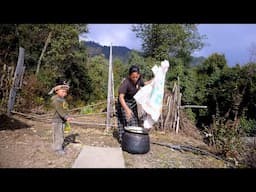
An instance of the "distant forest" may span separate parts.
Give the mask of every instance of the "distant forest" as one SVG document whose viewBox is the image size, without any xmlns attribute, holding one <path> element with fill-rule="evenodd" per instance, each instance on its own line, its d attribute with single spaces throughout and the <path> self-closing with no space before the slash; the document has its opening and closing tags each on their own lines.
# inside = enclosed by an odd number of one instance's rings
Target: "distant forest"
<svg viewBox="0 0 256 192">
<path fill-rule="evenodd" d="M 97 55 L 103 54 L 106 59 L 109 59 L 110 46 L 103 46 L 93 41 L 83 41 L 83 42 L 87 48 L 88 54 L 91 57 L 93 57 Z M 124 64 L 127 64 L 128 62 L 129 57 L 131 53 L 131 51 L 137 52 L 139 55 L 143 55 L 143 52 L 138 52 L 140 51 L 130 49 L 124 46 L 112 46 L 112 55 L 113 59 L 117 58 L 121 60 Z M 206 58 L 201 56 L 199 57 L 192 57 L 192 58 L 189 65 L 194 66 L 198 64 L 203 62 Z"/>
<path fill-rule="evenodd" d="M 85 41 L 85 47 L 86 45 L 88 51 L 88 55 L 91 57 L 93 57 L 97 55 L 103 54 L 106 59 L 109 59 L 110 49 L 110 47 L 108 46 L 103 46 L 98 43 L 91 41 Z M 127 64 L 128 62 L 129 57 L 132 50 L 126 47 L 122 46 L 112 46 L 112 55 L 113 59 L 117 58 L 121 60 L 122 62 Z M 135 51 L 134 49 L 133 51 Z"/>
</svg>

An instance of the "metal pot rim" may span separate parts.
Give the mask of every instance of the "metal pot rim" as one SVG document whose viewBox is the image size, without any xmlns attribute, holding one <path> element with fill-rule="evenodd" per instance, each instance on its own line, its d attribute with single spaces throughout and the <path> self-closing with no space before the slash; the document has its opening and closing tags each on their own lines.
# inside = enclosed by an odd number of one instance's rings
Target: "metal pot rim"
<svg viewBox="0 0 256 192">
<path fill-rule="evenodd" d="M 132 126 L 125 126 L 124 129 L 129 132 L 136 133 L 143 133 L 141 134 L 145 133 L 143 134 L 148 133 L 148 131 L 142 127 Z"/>
</svg>

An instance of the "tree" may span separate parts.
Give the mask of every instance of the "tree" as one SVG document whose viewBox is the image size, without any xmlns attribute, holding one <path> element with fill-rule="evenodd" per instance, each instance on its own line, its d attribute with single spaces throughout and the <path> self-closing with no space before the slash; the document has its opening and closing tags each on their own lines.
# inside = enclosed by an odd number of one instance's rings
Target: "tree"
<svg viewBox="0 0 256 192">
<path fill-rule="evenodd" d="M 46 27 L 48 33 L 47 34 L 51 33 L 51 39 L 48 46 L 46 51 L 42 60 L 43 67 L 40 72 L 38 78 L 42 79 L 42 80 L 46 78 L 51 80 L 46 81 L 49 86 L 54 84 L 55 79 L 61 77 L 69 81 L 73 88 L 72 93 L 75 98 L 87 101 L 93 89 L 90 86 L 91 79 L 88 74 L 88 71 L 86 67 L 87 59 L 87 52 L 85 46 L 81 43 L 79 43 L 79 34 L 82 32 L 86 32 L 87 28 L 87 25 L 69 24 L 48 24 Z M 48 76 L 45 76 L 44 70 L 48 71 Z"/>
<path fill-rule="evenodd" d="M 89 71 L 87 68 L 87 60 L 86 56 L 87 56 L 86 50 L 83 44 L 79 44 L 81 45 L 75 49 L 74 54 L 72 54 L 65 58 L 63 67 L 63 77 L 70 82 L 72 94 L 73 95 L 75 100 L 81 100 L 86 102 L 90 99 L 90 95 L 92 94 L 94 89 L 92 85 L 92 78 L 94 78 L 89 75 Z"/>
<path fill-rule="evenodd" d="M 199 70 L 199 72 L 205 74 L 205 73 L 209 76 L 213 75 L 214 73 L 218 73 L 222 70 L 226 69 L 228 67 L 226 59 L 224 54 L 213 53 L 202 63 L 203 64 L 198 66 Z"/>
<path fill-rule="evenodd" d="M 218 115 L 219 105 L 216 101 L 218 93 L 216 91 L 221 88 L 217 86 L 221 85 L 220 84 L 220 78 L 223 72 L 224 74 L 227 69 L 228 69 L 227 63 L 224 55 L 222 54 L 214 53 L 211 55 L 205 60 L 194 68 L 196 75 L 196 83 L 194 88 L 195 92 L 194 97 L 194 102 L 198 105 L 204 105 L 208 106 L 207 112 L 209 112 L 207 114 L 203 113 L 200 111 L 195 111 L 198 120 L 200 116 L 203 115 L 203 117 L 202 118 L 204 122 L 198 122 L 198 126 L 200 124 L 206 123 L 206 124 L 210 123 L 212 119 L 211 115 Z"/>
<path fill-rule="evenodd" d="M 2 70 L 2 66 L 5 64 L 8 66 L 15 66 L 17 58 L 18 58 L 18 44 L 17 46 L 18 39 L 16 33 L 16 28 L 15 24 L 1 24 L 0 27 L 0 66 L 0 70 Z"/>
<path fill-rule="evenodd" d="M 256 120 L 256 115 L 255 117 L 256 109 L 256 68 L 256 63 L 248 63 L 248 64 L 243 66 L 242 71 L 242 75 L 244 78 L 244 86 L 246 86 L 242 104 L 244 107 L 244 113 L 243 115 L 248 119 L 252 119 Z"/>
<path fill-rule="evenodd" d="M 151 68 L 152 68 L 154 63 L 150 61 L 150 59 L 148 58 L 146 59 L 140 55 L 139 54 L 138 52 L 132 51 L 129 57 L 128 61 L 128 65 L 125 72 L 125 76 L 127 76 L 129 67 L 132 67 L 130 66 L 135 65 L 139 67 L 141 75 L 142 75 L 144 79 L 151 79 L 152 77 L 152 73 Z"/>
<path fill-rule="evenodd" d="M 145 57 L 150 56 L 158 60 L 162 60 L 167 59 L 167 60 L 171 57 L 176 57 L 183 58 L 186 63 L 190 58 L 191 53 L 196 50 L 200 49 L 203 45 L 202 40 L 205 36 L 200 36 L 197 30 L 197 26 L 193 24 L 141 24 L 139 25 L 133 25 L 133 30 L 136 34 L 136 36 L 142 39 L 142 47 L 144 51 Z"/>
<path fill-rule="evenodd" d="M 48 63 L 53 64 L 51 63 L 61 64 L 65 57 L 73 53 L 74 48 L 79 46 L 79 41 L 78 37 L 80 32 L 87 32 L 87 24 L 6 24 L 0 26 L 1 37 L 0 42 L 1 49 L 0 53 L 2 62 L 7 63 L 13 62 L 16 63 L 17 57 L 16 59 L 19 46 L 25 47 L 25 62 L 27 69 L 32 71 L 35 70 L 46 41 L 50 34 L 52 34 L 50 41 L 49 47 L 45 47 L 47 48 L 45 56 L 42 59 L 42 63 L 49 66 Z"/>
<path fill-rule="evenodd" d="M 89 78 L 86 66 L 87 60 L 87 52 L 83 44 L 79 44 L 79 34 L 83 32 L 88 32 L 86 24 L 8 24 L 0 26 L 1 37 L 0 38 L 0 48 L 1 46 L 0 55 L 1 55 L 0 60 L 1 65 L 6 64 L 9 66 L 15 66 L 17 61 L 18 48 L 21 46 L 25 49 L 25 61 L 26 69 L 25 77 L 34 74 L 37 68 L 38 70 L 38 74 L 35 86 L 41 89 L 39 90 L 33 88 L 35 97 L 39 94 L 45 98 L 49 95 L 47 94 L 54 84 L 56 79 L 60 77 L 64 78 L 70 81 L 71 85 L 74 87 L 73 94 L 77 100 L 78 98 L 88 100 L 89 96 L 88 96 L 92 90 L 90 87 L 90 78 Z M 26 86 L 21 90 L 26 92 Z M 40 82 L 40 86 L 36 85 Z M 40 72 L 39 70 L 40 65 Z"/>
<path fill-rule="evenodd" d="M 125 68 L 127 65 L 123 65 L 125 64 L 119 59 L 117 58 L 113 60 L 113 68 L 114 84 L 114 95 L 117 96 L 118 94 L 118 90 L 122 80 L 126 75 L 125 72 L 126 71 Z"/>
<path fill-rule="evenodd" d="M 94 101 L 106 99 L 107 97 L 107 93 L 108 73 L 108 62 L 105 58 L 104 55 L 99 55 L 101 56 L 96 56 L 88 60 L 87 67 L 89 77 L 92 79 L 91 84 L 93 90 L 94 91 L 90 93 L 90 101 Z"/>
<path fill-rule="evenodd" d="M 17 24 L 16 27 L 16 32 L 18 39 L 18 46 L 21 46 L 26 49 L 25 54 L 25 62 L 27 69 L 31 71 L 35 71 L 36 67 L 40 60 L 40 55 L 44 47 L 45 42 L 49 34 L 49 32 L 48 25 L 44 24 Z"/>
</svg>

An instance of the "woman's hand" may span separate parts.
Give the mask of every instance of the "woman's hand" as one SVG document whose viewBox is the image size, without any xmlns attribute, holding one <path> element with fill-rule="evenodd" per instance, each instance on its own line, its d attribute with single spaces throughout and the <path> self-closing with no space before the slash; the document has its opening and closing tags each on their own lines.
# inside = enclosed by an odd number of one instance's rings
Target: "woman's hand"
<svg viewBox="0 0 256 192">
<path fill-rule="evenodd" d="M 68 117 L 67 120 L 69 122 L 75 119 L 72 117 Z"/>
<path fill-rule="evenodd" d="M 154 78 L 148 81 L 144 82 L 145 85 L 151 84 L 154 79 Z"/>
<path fill-rule="evenodd" d="M 127 122 L 128 121 L 132 118 L 133 114 L 132 110 L 129 108 L 128 107 L 125 111 L 126 115 Z"/>
<path fill-rule="evenodd" d="M 119 96 L 119 100 L 125 112 L 126 116 L 126 120 L 129 121 L 133 115 L 133 114 L 132 110 L 128 107 L 124 99 L 124 94 L 120 94 Z"/>
</svg>

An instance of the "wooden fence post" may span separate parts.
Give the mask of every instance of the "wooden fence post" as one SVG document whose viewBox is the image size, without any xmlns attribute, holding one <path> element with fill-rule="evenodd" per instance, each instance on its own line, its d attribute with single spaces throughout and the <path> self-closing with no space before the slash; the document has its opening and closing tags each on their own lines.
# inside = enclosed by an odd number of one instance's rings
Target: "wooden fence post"
<svg viewBox="0 0 256 192">
<path fill-rule="evenodd" d="M 24 73 L 23 71 L 24 57 L 25 49 L 21 47 L 19 49 L 19 53 L 18 60 L 14 76 L 12 87 L 10 91 L 7 110 L 7 115 L 10 116 L 10 114 L 13 108 L 15 100 L 17 89 L 19 89 L 19 87 L 22 75 Z"/>
<path fill-rule="evenodd" d="M 112 109 L 111 108 L 111 103 L 113 102 L 111 102 L 113 94 L 113 92 L 112 94 L 113 88 L 110 86 L 113 86 L 112 80 L 113 82 L 112 76 L 113 78 L 112 69 L 112 43 L 110 46 L 109 62 L 109 66 L 108 81 L 108 88 L 107 105 L 107 114 L 106 125 L 106 129 L 112 128 L 111 127 L 111 123 L 110 119 L 111 117 L 111 113 Z"/>
</svg>

